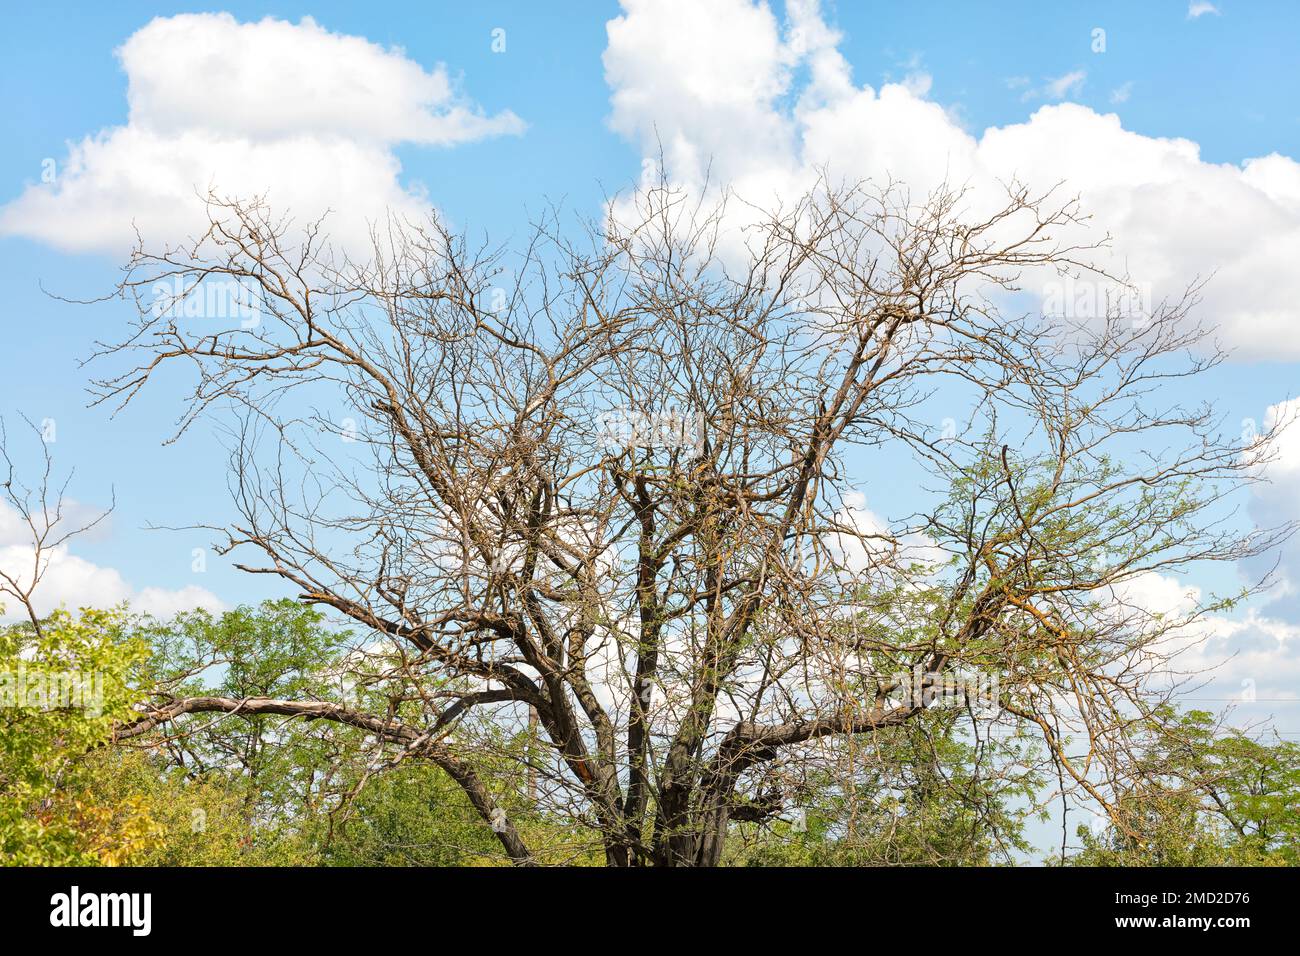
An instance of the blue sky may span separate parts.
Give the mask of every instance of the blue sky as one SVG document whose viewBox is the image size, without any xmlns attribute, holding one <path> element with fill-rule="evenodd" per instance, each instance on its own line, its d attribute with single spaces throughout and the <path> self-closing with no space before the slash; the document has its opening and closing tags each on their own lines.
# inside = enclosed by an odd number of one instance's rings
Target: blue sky
<svg viewBox="0 0 1300 956">
<path fill-rule="evenodd" d="M 1300 340 L 1286 267 L 1300 243 L 1300 108 L 1295 69 L 1300 60 L 1300 5 L 1224 0 L 1194 18 L 1187 0 L 1092 4 L 843 3 L 804 18 L 838 34 L 818 47 L 851 71 L 852 87 L 873 89 L 871 102 L 845 94 L 817 140 L 795 106 L 811 80 L 811 59 L 798 59 L 786 70 L 764 44 L 791 43 L 796 17 L 778 2 L 772 10 L 729 0 L 682 28 L 679 15 L 613 4 L 459 3 L 163 4 L 9 5 L 0 54 L 5 150 L 0 151 L 0 283 L 7 303 L 5 347 L 0 353 L 0 406 L 19 462 L 36 466 L 39 445 L 21 435 L 19 415 L 55 422 L 54 458 L 60 468 L 77 470 L 70 493 L 89 506 L 117 503 L 110 525 L 73 548 L 87 574 L 117 574 L 103 593 L 194 595 L 196 587 L 227 605 L 281 593 L 264 578 L 246 578 L 212 555 L 201 576 L 192 570 L 192 550 L 211 542 L 205 532 L 149 530 L 201 521 L 219 525 L 229 513 L 225 454 L 204 423 L 175 445 L 164 445 L 179 411 L 180 379 L 162 382 L 122 415 L 85 406 L 93 342 L 118 337 L 131 313 L 121 302 L 78 307 L 42 292 L 84 299 L 110 292 L 123 257 L 112 230 L 121 195 L 145 195 L 159 155 L 112 154 L 121 165 L 68 174 L 70 153 L 83 140 L 142 122 L 161 128 L 221 89 L 217 76 L 242 69 L 243 47 L 173 47 L 164 75 L 138 118 L 128 113 L 128 74 L 115 50 L 140 35 L 141 64 L 154 63 L 146 29 L 156 17 L 225 12 L 244 25 L 269 17 L 375 43 L 383 56 L 432 73 L 443 63 L 461 101 L 504 129 L 447 142 L 395 132 L 311 131 L 334 146 L 351 136 L 401 164 L 394 183 L 377 182 L 375 195 L 425 196 L 456 224 L 503 239 L 526 234 L 528 217 L 553 200 L 582 215 L 600 213 L 606 193 L 634 186 L 653 144 L 645 131 L 685 147 L 669 163 L 689 181 L 691 152 L 717 155 L 722 173 L 741 184 L 798 179 L 824 141 L 833 159 L 851 164 L 868 152 L 926 175 L 924 150 L 932 143 L 980 176 L 1023 162 L 1039 177 L 1059 172 L 1138 238 L 1122 251 L 1171 282 L 1222 265 L 1221 298 L 1209 300 L 1239 356 L 1195 386 L 1215 399 L 1228 422 L 1264 421 L 1270 407 L 1297 397 Z M 1258 610 L 1276 646 L 1226 679 L 1267 672 L 1271 696 L 1295 695 L 1300 667 L 1300 612 L 1283 600 Z M 1300 451 L 1290 450 L 1277 476 L 1284 490 L 1252 505 L 1266 520 L 1299 517 Z M 875 489 L 863 475 L 870 508 L 885 517 L 906 512 L 911 504 L 900 481 Z M 674 60 L 683 32 L 700 46 L 681 54 L 709 61 L 703 75 L 687 77 Z M 243 105 L 235 120 L 285 92 L 269 87 Z M 88 207 L 58 198 L 70 181 L 92 198 Z M 192 39 L 217 22 L 183 20 Z M 1300 731 L 1300 714 L 1278 714 L 1288 732 Z M 1300 551 L 1281 556 L 1300 578 Z M 48 159 L 59 172 L 53 184 L 41 183 Z M 755 130 L 774 131 L 772 143 L 749 141 Z M 1167 145 L 1173 138 L 1196 144 L 1192 153 Z M 504 30 L 505 50 L 493 51 L 494 30 Z M 346 180 L 344 195 L 368 184 Z"/>
</svg>

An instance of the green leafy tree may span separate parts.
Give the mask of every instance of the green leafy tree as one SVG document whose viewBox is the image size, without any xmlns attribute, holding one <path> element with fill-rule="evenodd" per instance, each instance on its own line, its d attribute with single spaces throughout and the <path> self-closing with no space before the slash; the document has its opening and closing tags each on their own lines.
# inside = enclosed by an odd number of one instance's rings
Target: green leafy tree
<svg viewBox="0 0 1300 956">
<path fill-rule="evenodd" d="M 300 835 L 308 820 L 274 827 L 251 825 L 246 813 L 251 785 L 244 779 L 218 774 L 187 775 L 154 752 L 106 748 L 89 755 L 80 799 L 100 806 L 133 806 L 148 824 L 150 838 L 135 845 L 118 862 L 138 866 L 246 866 L 309 865 L 319 862 L 319 853 Z"/>
<path fill-rule="evenodd" d="M 248 702 L 248 709 L 215 720 L 208 714 L 187 715 L 143 733 L 127 732 L 124 742 L 142 753 L 101 767 L 101 797 L 113 792 L 158 806 L 155 816 L 166 824 L 167 842 L 138 858 L 152 863 L 220 865 L 314 862 L 326 865 L 473 865 L 505 861 L 500 842 L 456 780 L 443 769 L 374 739 L 369 727 L 257 711 L 257 702 L 291 699 L 347 701 L 356 708 L 387 714 L 393 722 L 418 720 L 423 701 L 407 699 L 399 675 L 405 662 L 384 649 L 355 641 L 353 634 L 330 626 L 320 611 L 288 599 L 216 614 L 196 609 L 166 621 L 136 619 L 134 631 L 156 650 L 150 662 L 154 706 L 192 699 Z M 582 856 L 585 848 L 560 834 L 530 806 L 518 762 L 504 755 L 525 753 L 531 745 L 526 728 L 512 734 L 487 725 L 479 744 L 502 755 L 482 772 L 484 786 L 516 827 L 532 832 L 547 831 L 548 862 L 569 862 Z"/>
<path fill-rule="evenodd" d="M 286 697 L 323 699 L 339 691 L 335 668 L 352 634 L 326 626 L 322 612 L 285 598 L 237 608 L 217 615 L 201 609 L 183 613 L 168 621 L 139 620 L 138 633 L 156 649 L 153 660 L 155 699 L 170 700 L 180 696 L 212 697 L 237 700 Z M 237 779 L 244 796 L 243 814 L 250 826 L 288 821 L 313 807 L 331 758 L 337 755 L 337 738 L 305 724 L 268 716 L 250 716 L 237 719 L 195 722 L 170 738 L 166 748 L 170 763 L 190 777 Z"/>
<path fill-rule="evenodd" d="M 123 611 L 82 610 L 77 616 L 61 610 L 42 620 L 0 629 L 0 800 L 0 861 L 13 865 L 63 865 L 123 862 L 156 837 L 156 829 L 141 802 L 132 798 L 99 802 L 88 798 L 87 785 L 94 771 L 86 755 L 109 742 L 115 726 L 132 717 L 141 670 L 149 651 L 147 641 L 129 632 Z"/>
<path fill-rule="evenodd" d="M 1210 713 L 1201 710 L 1177 714 L 1168 709 L 1137 725 L 1132 735 L 1141 748 L 1138 760 L 1142 771 L 1117 803 L 1123 826 L 1110 826 L 1097 833 L 1081 826 L 1082 849 L 1070 860 L 1077 865 L 1110 866 L 1295 865 L 1300 861 L 1300 747 L 1289 741 L 1265 743 L 1239 731 L 1222 728 Z"/>
<path fill-rule="evenodd" d="M 957 713 L 935 709 L 918 721 L 884 731 L 856 754 L 860 767 L 853 775 L 853 787 L 842 786 L 843 775 L 821 774 L 804 788 L 799 811 L 759 824 L 739 824 L 728 847 L 727 863 L 743 865 L 879 866 L 884 865 L 992 865 L 1009 863 L 1030 848 L 1023 833 L 1041 777 L 1036 770 L 1033 741 L 1025 739 L 969 739 Z"/>
</svg>

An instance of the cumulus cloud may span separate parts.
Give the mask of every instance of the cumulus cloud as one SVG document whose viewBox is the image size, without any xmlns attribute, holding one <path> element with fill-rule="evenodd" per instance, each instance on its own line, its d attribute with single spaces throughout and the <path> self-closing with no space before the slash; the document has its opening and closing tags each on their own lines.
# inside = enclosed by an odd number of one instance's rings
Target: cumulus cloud
<svg viewBox="0 0 1300 956">
<path fill-rule="evenodd" d="M 808 36 L 797 30 L 783 43 L 775 16 L 767 7 L 731 0 L 709 5 L 680 0 L 657 3 L 634 0 L 625 4 L 626 14 L 607 24 L 608 42 L 604 63 L 613 109 L 610 120 L 613 129 L 652 147 L 661 133 L 672 169 L 699 178 L 711 157 L 725 157 L 729 177 L 745 172 L 747 152 L 759 171 L 775 160 L 788 159 L 795 145 L 793 128 L 775 102 L 789 88 L 789 69 L 800 58 L 816 59 L 812 51 L 825 44 L 819 34 Z"/>
<path fill-rule="evenodd" d="M 32 595 L 37 614 L 45 615 L 59 608 L 112 607 L 126 600 L 134 610 L 162 617 L 170 616 L 181 610 L 203 607 L 217 612 L 226 606 L 209 590 L 196 585 L 171 590 L 153 586 L 136 589 L 114 568 L 98 565 L 74 553 L 65 544 L 41 553 L 40 581 Z M 0 502 L 0 571 L 13 578 L 25 589 L 36 570 L 36 556 L 31 543 L 30 531 L 16 510 Z M 0 594 L 0 605 L 5 605 L 0 620 L 10 622 L 25 619 L 25 611 L 18 602 L 7 594 Z"/>
<path fill-rule="evenodd" d="M 1145 285 L 1154 301 L 1177 296 L 1189 285 L 1209 277 L 1199 314 L 1242 359 L 1300 359 L 1300 339 L 1294 332 L 1300 293 L 1300 227 L 1300 163 L 1278 153 L 1227 164 L 1207 163 L 1191 140 L 1145 136 L 1124 128 L 1119 118 L 1070 102 L 1042 105 L 1023 121 L 970 134 L 918 83 L 858 84 L 839 49 L 840 37 L 811 0 L 792 0 L 781 10 L 750 0 L 718 0 L 712 5 L 624 0 L 623 13 L 609 24 L 604 66 L 611 93 L 611 127 L 639 144 L 646 159 L 662 157 L 670 180 L 688 189 L 729 187 L 756 204 L 794 196 L 811 187 L 824 166 L 836 178 L 897 178 L 919 195 L 944 182 L 971 185 L 975 203 L 1015 177 L 1041 192 L 1061 182 L 1079 194 L 1096 230 L 1113 238 L 1098 263 Z M 1210 711 L 1237 700 L 1239 714 L 1291 721 L 1296 717 L 1275 701 L 1295 697 L 1300 670 L 1300 581 L 1300 541 L 1284 553 L 1279 600 L 1230 615 L 1195 616 L 1176 645 L 1178 670 L 1210 683 L 1196 695 Z M 1252 500 L 1251 515 L 1262 526 L 1300 518 L 1295 489 L 1300 481 L 1300 429 L 1296 427 Z M 1186 581 L 1151 573 L 1128 583 L 1117 599 L 1155 614 L 1191 615 L 1204 594 Z M 1057 100 L 1079 95 L 1084 72 L 1074 71 L 1036 88 L 1026 75 L 1005 80 L 1009 90 Z M 888 525 L 856 494 L 847 498 L 841 520 L 867 533 L 886 534 Z M 851 568 L 869 564 L 871 550 L 846 537 L 839 547 Z M 1270 410 L 1270 421 L 1300 411 L 1299 401 Z M 1112 92 L 1112 102 L 1126 102 L 1133 86 L 1127 83 Z"/>
<path fill-rule="evenodd" d="M 1296 490 L 1300 485 L 1300 397 L 1275 404 L 1267 409 L 1262 424 L 1246 418 L 1242 423 L 1243 439 L 1250 439 L 1258 429 L 1268 430 L 1281 427 L 1270 457 L 1254 464 L 1252 471 L 1260 481 L 1251 489 L 1250 516 L 1258 527 L 1271 528 L 1294 523 L 1300 527 L 1300 498 Z M 1259 578 L 1269 574 L 1274 586 L 1268 594 L 1270 612 L 1300 621 L 1300 534 L 1283 543 L 1279 553 L 1260 556 L 1247 564 L 1247 572 Z"/>
<path fill-rule="evenodd" d="M 182 611 L 202 608 L 215 612 L 219 612 L 226 609 L 226 605 L 210 591 L 197 585 L 188 585 L 175 590 L 156 587 L 144 587 L 126 599 L 133 610 L 163 618 L 168 618 Z"/>
<path fill-rule="evenodd" d="M 1174 654 L 1169 667 L 1161 676 L 1180 685 L 1184 705 L 1212 712 L 1230 712 L 1232 722 L 1240 726 L 1253 725 L 1291 731 L 1300 717 L 1300 693 L 1300 626 L 1272 614 L 1269 608 L 1251 608 L 1241 615 L 1212 614 L 1198 616 L 1194 613 L 1204 596 L 1201 590 L 1171 576 L 1150 572 L 1132 579 L 1116 590 L 1119 600 L 1127 611 L 1137 610 L 1170 621 L 1188 622 L 1163 649 Z"/>
<path fill-rule="evenodd" d="M 901 529 L 893 527 L 868 506 L 865 494 L 857 490 L 844 494 L 842 506 L 836 514 L 836 521 L 846 530 L 832 533 L 827 540 L 831 553 L 850 576 L 859 575 L 882 567 L 889 568 L 917 566 L 931 570 L 947 562 L 950 556 L 930 537 L 913 529 Z"/>
<path fill-rule="evenodd" d="M 128 79 L 129 122 L 74 142 L 53 183 L 32 185 L 0 211 L 0 234 L 28 236 L 69 251 L 103 251 L 120 255 L 135 239 L 135 227 L 151 242 L 171 242 L 197 233 L 203 224 L 200 192 L 244 198 L 261 195 L 302 222 L 334 209 L 332 232 L 340 236 L 362 236 L 366 225 L 391 211 L 400 215 L 425 215 L 430 205 L 422 190 L 402 186 L 394 146 L 404 143 L 446 147 L 523 130 L 524 123 L 509 110 L 489 116 L 467 99 L 443 64 L 427 70 L 396 49 L 386 49 L 359 37 L 331 33 L 308 17 L 296 24 L 271 18 L 245 24 L 224 13 L 157 18 L 130 37 L 116 53 Z"/>
<path fill-rule="evenodd" d="M 1199 315 L 1218 326 L 1220 340 L 1243 359 L 1300 359 L 1300 336 L 1294 335 L 1300 276 L 1300 162 L 1277 154 L 1232 164 L 1206 163 L 1191 140 L 1145 136 L 1124 128 L 1119 118 L 1071 102 L 1042 106 L 1024 121 L 969 135 L 942 106 L 925 97 L 919 84 L 857 85 L 839 47 L 840 39 L 812 0 L 790 0 L 783 20 L 765 3 L 729 0 L 706 4 L 625 0 L 623 14 L 609 23 L 604 65 L 611 92 L 611 126 L 640 144 L 648 160 L 662 156 L 670 178 L 681 185 L 726 184 L 754 203 L 798 194 L 811 186 L 823 166 L 835 176 L 902 180 L 919 196 L 942 182 L 972 186 L 972 196 L 997 196 L 1012 177 L 1042 192 L 1064 181 L 1093 217 L 1090 236 L 1111 235 L 1111 244 L 1095 262 L 1142 285 L 1153 302 L 1179 297 L 1188 286 L 1209 277 Z M 1068 96 L 1083 79 L 1067 73 L 1046 91 Z"/>
</svg>

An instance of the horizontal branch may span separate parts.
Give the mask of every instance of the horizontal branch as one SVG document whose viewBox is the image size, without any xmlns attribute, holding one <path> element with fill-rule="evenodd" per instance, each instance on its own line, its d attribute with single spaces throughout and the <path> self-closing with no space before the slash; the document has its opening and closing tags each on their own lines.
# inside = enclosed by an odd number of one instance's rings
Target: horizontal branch
<svg viewBox="0 0 1300 956">
<path fill-rule="evenodd" d="M 381 740 L 407 746 L 412 754 L 432 761 L 456 781 L 484 820 L 490 824 L 510 859 L 519 865 L 532 865 L 533 857 L 512 823 L 497 806 L 486 787 L 467 763 L 454 755 L 440 742 L 427 739 L 427 734 L 404 724 L 358 711 L 333 702 L 321 701 L 296 701 L 268 698 L 235 698 L 203 696 L 178 699 L 150 709 L 138 718 L 114 729 L 113 740 L 118 742 L 140 736 L 187 714 L 198 713 L 221 713 L 244 716 L 277 715 L 303 718 L 309 720 L 324 719 L 361 729 Z"/>
</svg>

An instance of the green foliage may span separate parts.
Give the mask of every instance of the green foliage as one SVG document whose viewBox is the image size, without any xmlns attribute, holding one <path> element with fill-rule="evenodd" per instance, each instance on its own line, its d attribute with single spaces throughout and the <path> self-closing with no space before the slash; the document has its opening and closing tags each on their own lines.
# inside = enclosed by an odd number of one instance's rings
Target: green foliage
<svg viewBox="0 0 1300 956">
<path fill-rule="evenodd" d="M 345 813 L 317 822 L 317 838 L 323 845 L 322 863 L 350 866 L 431 866 L 472 865 L 501 857 L 501 846 L 455 782 L 437 768 L 428 764 L 406 763 L 368 783 L 348 805 Z"/>
<path fill-rule="evenodd" d="M 139 751 L 108 749 L 92 755 L 89 778 L 81 797 L 105 806 L 133 805 L 148 823 L 150 839 L 132 847 L 127 863 L 140 866 L 251 866 L 308 865 L 318 862 L 316 852 L 290 827 L 250 826 L 246 813 L 249 783 L 216 775 L 188 776 L 154 756 Z"/>
<path fill-rule="evenodd" d="M 309 833 L 310 843 L 320 848 L 322 864 L 356 866 L 380 865 L 459 866 L 509 865 L 502 846 L 458 784 L 434 764 L 408 759 L 371 777 L 355 764 L 341 770 L 336 783 L 337 796 L 331 812 L 317 815 Z M 529 783 L 520 770 L 530 743 L 526 732 L 507 736 L 496 726 L 477 728 L 484 735 L 476 741 L 476 771 L 542 865 L 602 865 L 604 852 L 594 834 L 542 814 L 528 795 Z"/>
<path fill-rule="evenodd" d="M 501 846 L 457 784 L 435 765 L 413 758 L 378 768 L 362 731 L 337 724 L 263 716 L 193 717 L 124 746 L 110 746 L 113 725 L 131 718 L 145 688 L 234 697 L 339 698 L 339 664 L 352 650 L 351 635 L 330 628 L 320 613 L 289 600 L 214 615 L 194 610 L 168 622 L 128 617 L 124 610 L 57 613 L 42 623 L 0 629 L 0 670 L 9 696 L 0 730 L 0 858 L 7 864 L 452 866 L 504 864 Z M 973 739 L 959 710 L 935 708 L 906 723 L 841 745 L 843 762 L 798 774 L 797 796 L 772 817 L 753 807 L 731 826 L 723 861 L 731 865 L 985 865 L 1011 862 L 1029 850 L 1023 830 L 1041 785 L 1040 756 L 1028 738 Z M 1208 713 L 1163 710 L 1132 727 L 1133 787 L 1115 802 L 1122 825 L 1097 833 L 1081 829 L 1082 849 L 1067 861 L 1075 865 L 1295 865 L 1300 862 L 1300 746 L 1222 732 Z M 473 740 L 476 770 L 527 842 L 554 865 L 604 861 L 596 835 L 540 815 L 529 798 L 524 756 L 537 753 L 528 733 L 466 723 L 460 732 Z M 374 668 L 376 681 L 354 680 L 347 690 L 366 709 L 414 718 L 416 703 L 391 697 L 394 689 L 378 678 L 385 660 L 348 661 L 352 675 Z M 905 614 L 910 630 L 891 639 L 921 645 L 939 638 L 923 614 Z M 925 605 L 934 595 L 915 590 L 877 598 Z M 900 663 L 882 655 L 875 671 Z M 89 680 L 69 686 L 69 673 Z M 864 646 L 876 636 L 864 626 Z"/>
<path fill-rule="evenodd" d="M 1293 742 L 1262 743 L 1236 731 L 1219 732 L 1211 714 L 1199 710 L 1177 715 L 1166 707 L 1138 729 L 1146 734 L 1141 759 L 1148 776 L 1141 785 L 1122 795 L 1116 807 L 1121 822 L 1097 834 L 1080 827 L 1083 849 L 1070 860 L 1076 865 L 1115 866 L 1294 865 L 1300 862 L 1300 748 Z"/>
<path fill-rule="evenodd" d="M 321 612 L 288 599 L 235 609 L 216 616 L 202 610 L 185 613 L 168 622 L 146 621 L 139 627 L 157 650 L 154 661 L 155 679 L 166 682 L 174 696 L 268 697 L 299 700 L 332 698 L 338 690 L 331 674 L 351 634 L 328 628 Z M 172 759 L 189 777 L 238 783 L 244 802 L 242 813 L 249 825 L 290 821 L 311 805 L 317 793 L 320 769 L 328 762 L 343 731 L 275 717 L 243 717 L 227 720 L 204 719 L 186 724 L 188 733 L 172 747 Z"/>
<path fill-rule="evenodd" d="M 59 610 L 37 627 L 27 624 L 0 629 L 0 703 L 5 713 L 0 725 L 0 861 L 13 865 L 62 865 L 121 862 L 136 845 L 147 842 L 152 836 L 147 817 L 133 801 L 99 804 L 77 796 L 93 773 L 85 755 L 107 742 L 114 724 L 129 717 L 138 694 L 132 689 L 149 651 L 146 641 L 127 634 L 125 615 L 120 612 L 84 610 L 76 617 Z"/>
<path fill-rule="evenodd" d="M 243 606 L 216 616 L 203 609 L 185 612 L 166 622 L 147 620 L 139 623 L 137 631 L 155 648 L 154 665 L 158 676 L 169 677 L 205 668 L 180 686 L 181 692 L 219 694 L 236 698 L 257 697 L 301 698 L 321 691 L 323 677 L 350 635 L 327 628 L 322 612 L 289 599 L 262 602 L 258 607 Z"/>
<path fill-rule="evenodd" d="M 805 807 L 797 817 L 778 820 L 760 827 L 740 825 L 729 848 L 728 863 L 743 865 L 881 866 L 886 865 L 990 865 L 1010 862 L 1014 854 L 1029 849 L 1023 833 L 1033 792 L 1042 781 L 1032 772 L 1007 772 L 1006 766 L 1029 765 L 1030 744 L 1023 740 L 975 743 L 960 734 L 955 713 L 935 709 L 902 726 L 885 729 L 863 743 L 853 787 L 832 784 L 829 773 L 809 783 Z"/>
<path fill-rule="evenodd" d="M 436 766 L 413 758 L 375 772 L 372 748 L 360 730 L 327 721 L 309 722 L 268 715 L 223 718 L 199 715 L 168 727 L 169 743 L 148 757 L 107 763 L 101 770 L 100 797 L 143 800 L 164 830 L 165 838 L 137 856 L 137 862 L 174 865 L 264 865 L 309 863 L 323 865 L 474 865 L 506 862 L 499 841 L 455 782 Z M 399 720 L 421 720 L 420 700 L 403 699 L 402 689 L 383 673 L 398 662 L 374 646 L 356 655 L 350 633 L 330 628 L 320 611 L 283 599 L 216 615 L 194 610 L 167 622 L 137 621 L 136 629 L 155 649 L 150 677 L 177 696 L 269 697 L 287 699 L 346 699 L 364 713 L 390 713 Z M 475 761 L 495 798 L 525 835 L 547 828 L 545 845 L 567 844 L 522 799 L 522 782 L 509 772 L 515 762 L 499 758 Z M 523 738 L 482 740 L 486 753 L 509 754 L 527 745 Z"/>
<path fill-rule="evenodd" d="M 193 610 L 167 623 L 130 616 L 124 611 L 83 611 L 77 619 L 60 610 L 37 628 L 27 624 L 0 630 L 0 672 L 14 684 L 21 674 L 27 688 L 45 686 L 39 677 L 74 674 L 89 678 L 88 705 L 7 707 L 0 733 L 0 859 L 12 865 L 105 864 L 178 865 L 249 865 L 308 862 L 316 855 L 298 836 L 313 773 L 321 766 L 321 754 L 313 751 L 323 734 L 279 733 L 263 719 L 206 722 L 200 731 L 157 748 L 146 754 L 109 746 L 112 726 L 129 721 L 148 688 L 169 687 L 173 693 L 209 693 L 236 697 L 310 694 L 315 691 L 343 636 L 321 627 L 323 616 L 292 601 L 276 601 L 219 615 Z"/>
</svg>

